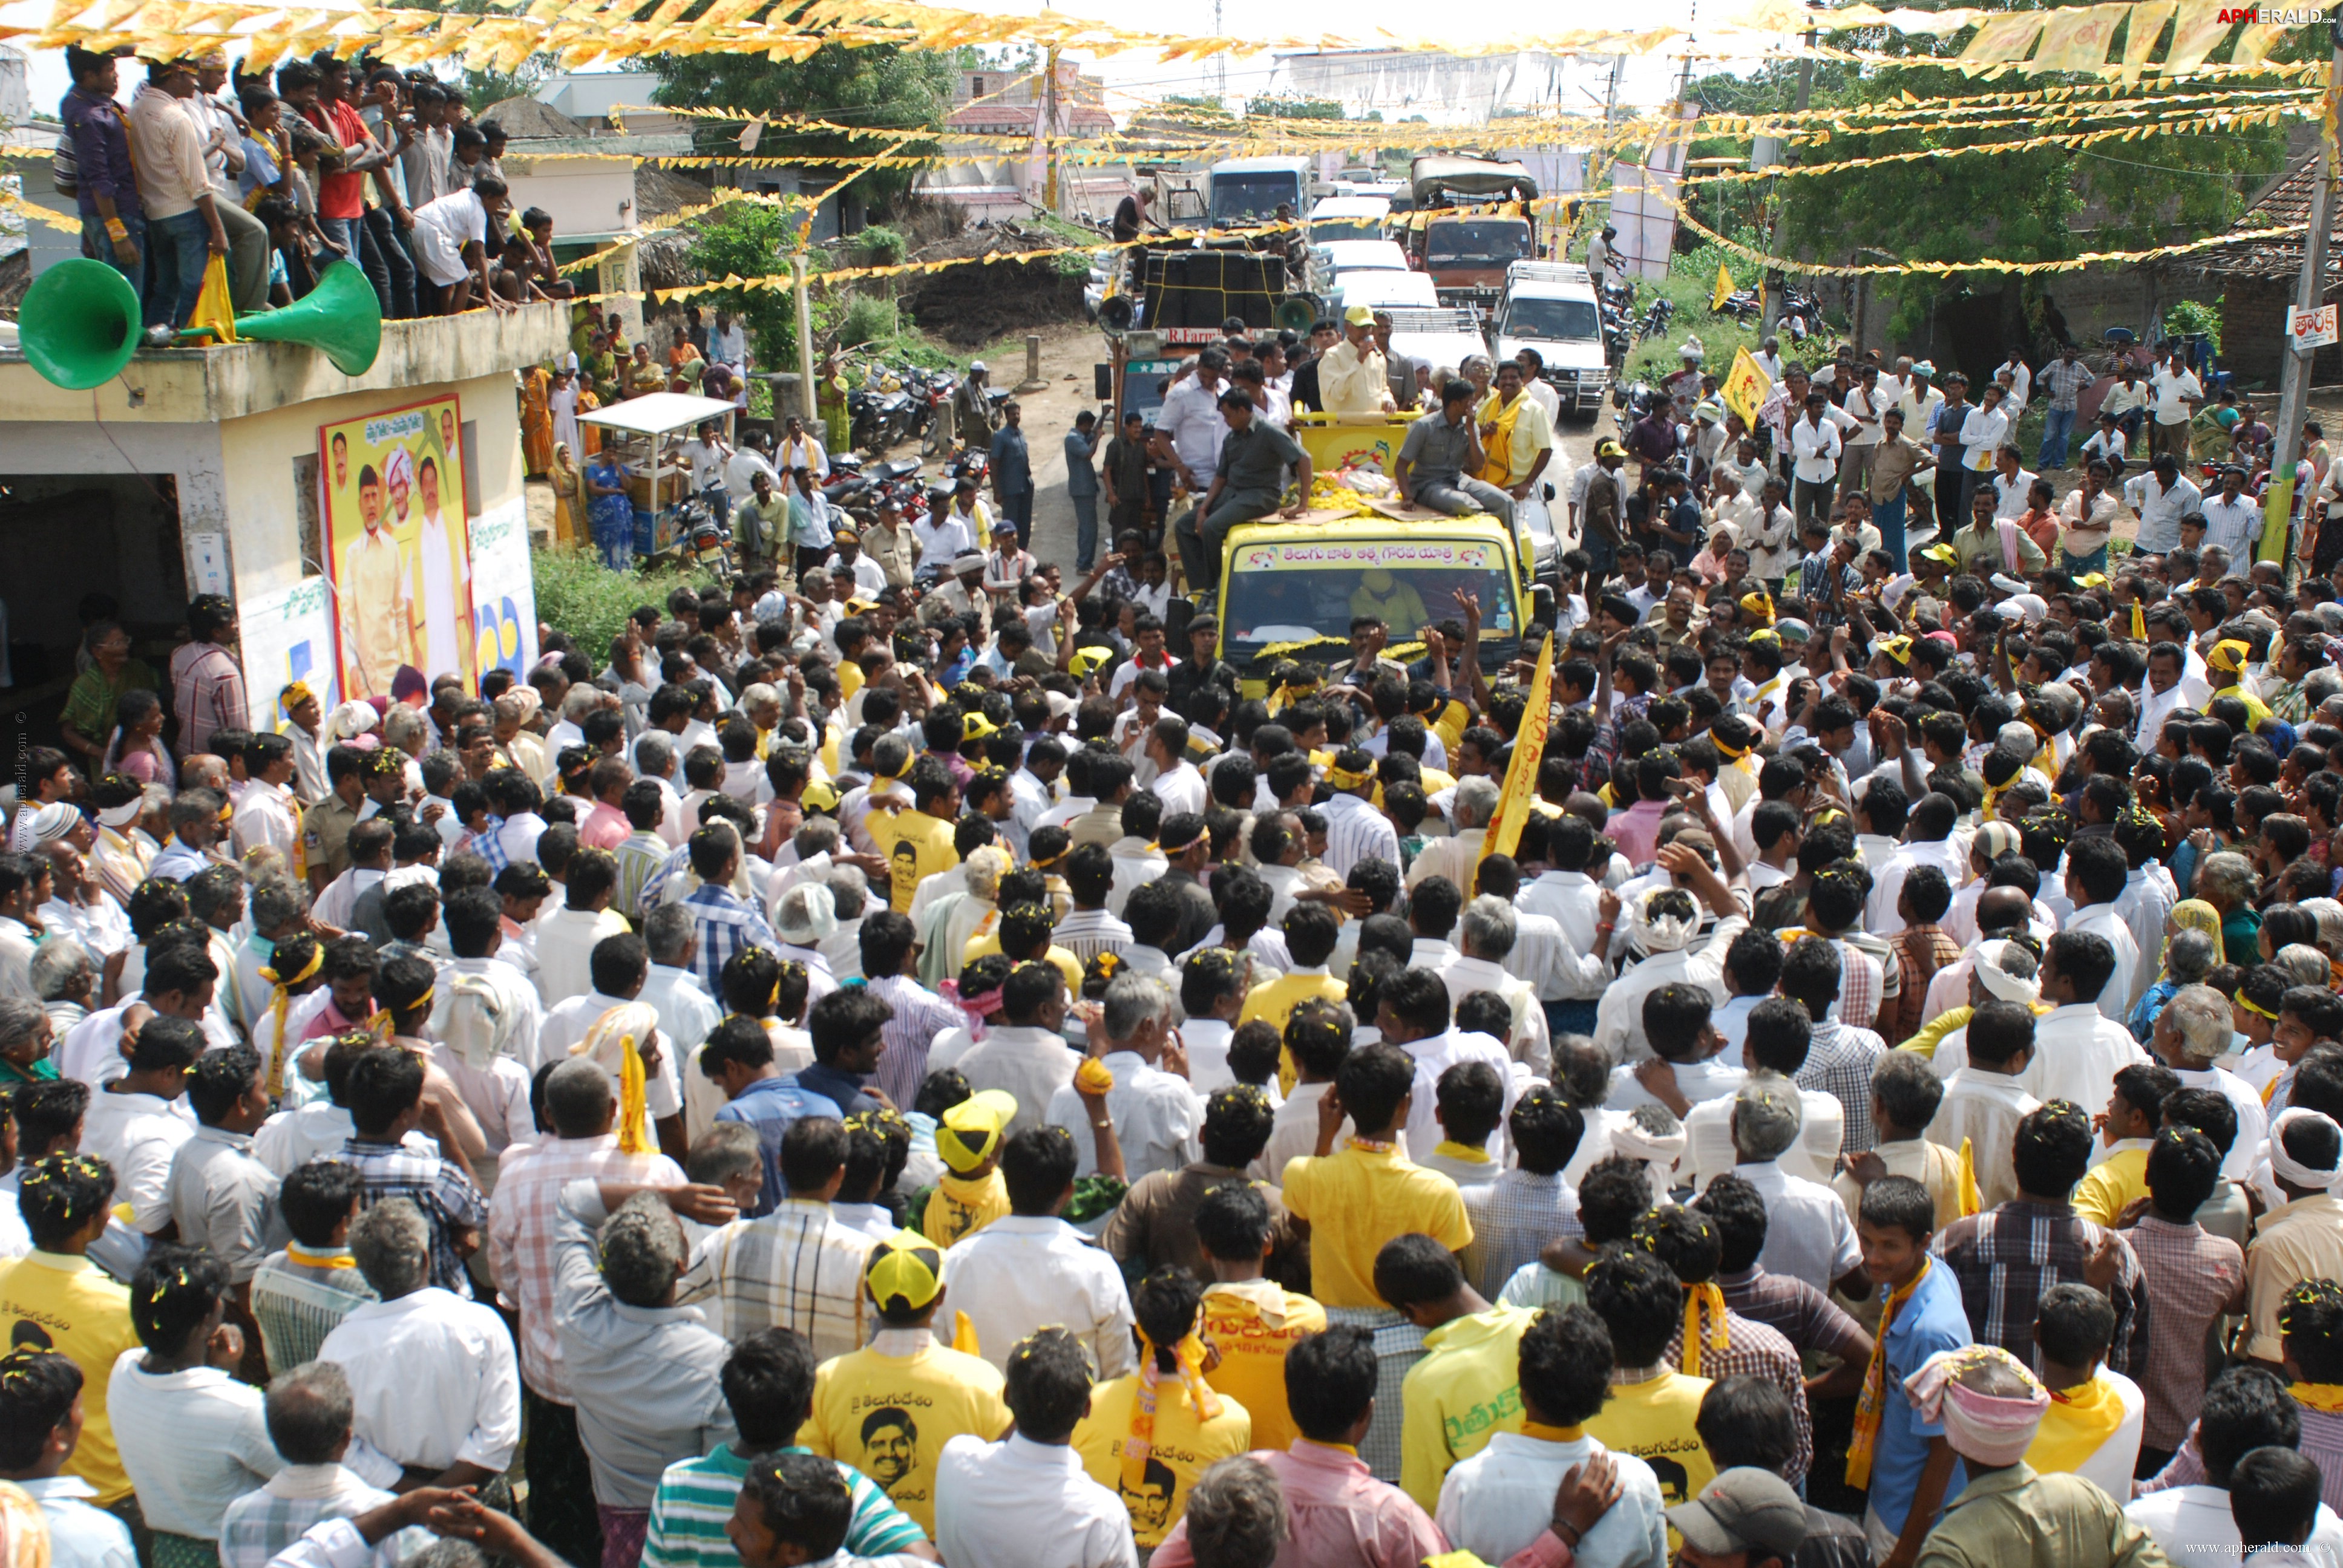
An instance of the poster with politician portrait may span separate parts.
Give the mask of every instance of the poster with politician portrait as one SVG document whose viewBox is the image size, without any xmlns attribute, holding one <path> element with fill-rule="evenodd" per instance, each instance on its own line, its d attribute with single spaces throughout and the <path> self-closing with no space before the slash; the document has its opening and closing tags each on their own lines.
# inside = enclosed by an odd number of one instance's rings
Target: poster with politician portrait
<svg viewBox="0 0 2343 1568">
<path fill-rule="evenodd" d="M 449 397 L 319 427 L 320 470 L 326 563 L 334 590 L 340 684 L 346 699 L 390 697 L 402 669 L 414 669 L 426 684 L 443 674 L 459 674 L 468 690 L 476 689 L 470 551 L 465 507 L 458 399 Z"/>
</svg>

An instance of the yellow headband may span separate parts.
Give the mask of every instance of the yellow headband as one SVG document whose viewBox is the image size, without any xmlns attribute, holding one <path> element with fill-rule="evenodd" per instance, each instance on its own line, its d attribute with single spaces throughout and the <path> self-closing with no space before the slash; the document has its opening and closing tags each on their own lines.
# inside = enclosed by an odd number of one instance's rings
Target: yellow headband
<svg viewBox="0 0 2343 1568">
<path fill-rule="evenodd" d="M 1735 747 L 1719 737 L 1712 730 L 1710 734 L 1710 742 L 1721 756 L 1728 760 L 1737 760 L 1748 755 L 1752 748 L 1748 746 Z"/>
<path fill-rule="evenodd" d="M 2234 638 L 2218 641 L 2206 658 L 2207 668 L 2230 673 L 2238 672 L 2250 656 L 2250 645 L 2242 640 Z"/>
<path fill-rule="evenodd" d="M 2277 1014 L 2258 1005 L 2241 990 L 2234 997 L 2237 1003 L 2249 1012 L 2265 1020 L 2273 1022 L 2277 1021 Z"/>
<path fill-rule="evenodd" d="M 302 970 L 287 979 L 281 979 L 272 967 L 259 968 L 258 976 L 274 987 L 274 1037 L 266 1076 L 266 1089 L 272 1101 L 281 1098 L 285 1085 L 285 1039 L 289 1011 L 290 986 L 302 983 L 318 973 L 322 966 L 325 947 L 319 943 Z"/>
<path fill-rule="evenodd" d="M 1326 776 L 1330 786 L 1338 790 L 1349 790 L 1364 787 L 1372 781 L 1373 777 L 1372 772 L 1352 772 L 1337 767 L 1330 768 Z"/>
</svg>

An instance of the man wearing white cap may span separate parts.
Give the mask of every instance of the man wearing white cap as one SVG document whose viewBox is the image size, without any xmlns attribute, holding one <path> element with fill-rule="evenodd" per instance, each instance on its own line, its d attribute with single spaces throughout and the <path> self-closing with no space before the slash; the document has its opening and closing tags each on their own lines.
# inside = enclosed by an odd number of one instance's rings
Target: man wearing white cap
<svg viewBox="0 0 2343 1568">
<path fill-rule="evenodd" d="M 1343 339 L 1322 356 L 1319 386 L 1323 410 L 1335 414 L 1368 414 L 1391 411 L 1396 406 L 1389 389 L 1384 355 L 1373 345 L 1374 312 L 1363 306 L 1352 306 L 1343 315 Z"/>
<path fill-rule="evenodd" d="M 2280 1112 L 2271 1123 L 2267 1147 L 2272 1185 L 2285 1201 L 2263 1217 L 2247 1254 L 2247 1338 L 2244 1354 L 2255 1361 L 2277 1368 L 2285 1357 L 2279 1319 L 2288 1294 L 2305 1280 L 2343 1279 L 2343 1201 L 2333 1191 L 2343 1179 L 2343 1129 L 2321 1112 L 2296 1106 Z"/>
</svg>

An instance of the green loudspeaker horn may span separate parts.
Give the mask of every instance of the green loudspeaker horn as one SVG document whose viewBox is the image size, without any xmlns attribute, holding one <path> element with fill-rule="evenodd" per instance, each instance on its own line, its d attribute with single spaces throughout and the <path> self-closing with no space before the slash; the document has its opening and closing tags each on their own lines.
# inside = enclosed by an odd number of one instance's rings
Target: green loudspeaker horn
<svg viewBox="0 0 2343 1568">
<path fill-rule="evenodd" d="M 126 366 L 139 344 L 142 323 L 140 297 L 123 275 L 106 263 L 75 257 L 51 266 L 30 285 L 19 309 L 19 341 L 26 360 L 50 382 L 72 390 L 93 389 L 116 377 Z"/>
<path fill-rule="evenodd" d="M 323 268 L 314 290 L 300 301 L 281 309 L 239 317 L 235 325 L 239 338 L 305 344 L 322 351 L 344 375 L 360 376 L 371 367 L 379 351 L 382 318 L 378 299 L 364 270 L 353 262 L 335 261 Z"/>
<path fill-rule="evenodd" d="M 1303 294 L 1290 296 L 1279 303 L 1273 313 L 1273 323 L 1276 327 L 1307 335 L 1317 319 L 1318 306 L 1314 297 Z"/>
</svg>

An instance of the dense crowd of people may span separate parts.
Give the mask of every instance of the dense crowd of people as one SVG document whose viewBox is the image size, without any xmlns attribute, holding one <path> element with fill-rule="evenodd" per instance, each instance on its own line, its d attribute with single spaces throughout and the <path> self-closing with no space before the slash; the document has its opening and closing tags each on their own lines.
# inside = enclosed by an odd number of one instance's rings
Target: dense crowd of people
<svg viewBox="0 0 2343 1568">
<path fill-rule="evenodd" d="M 423 70 L 405 73 L 371 57 L 342 58 L 327 50 L 247 75 L 217 52 L 196 58 L 146 59 L 69 46 L 65 60 L 75 85 L 64 95 L 54 161 L 56 190 L 77 202 L 84 256 L 116 267 L 140 295 L 145 327 L 166 333 L 189 326 L 213 257 L 223 258 L 234 312 L 246 316 L 306 298 L 332 260 L 361 266 L 387 320 L 572 297 L 554 263 L 552 216 L 531 206 L 517 219 L 500 163 L 508 137 L 493 119 L 475 124 L 463 94 Z M 141 73 L 126 108 L 120 100 L 126 59 Z"/>
<path fill-rule="evenodd" d="M 1362 614 L 1332 665 L 1224 663 L 1211 611 L 1167 581 L 1163 515 L 1141 505 L 1072 588 L 967 493 L 886 548 L 791 527 L 724 592 L 679 588 L 591 649 L 550 626 L 525 680 L 401 670 L 391 699 L 325 707 L 307 686 L 246 690 L 233 605 L 198 598 L 160 673 L 99 618 L 55 749 L 25 753 L 0 861 L 0 1513 L 64 1568 L 456 1568 L 481 1553 L 544 1568 L 702 1568 L 931 1559 L 960 1568 L 1745 1565 L 2140 1564 L 2343 1546 L 2343 605 L 2212 537 L 2196 502 L 2115 560 L 2039 550 L 1989 485 L 1909 563 L 1867 491 L 1915 461 L 1842 489 L 1819 437 L 1757 440 L 1738 483 L 1694 403 L 1636 483 L 1614 443 L 1580 476 L 1550 625 L 1500 647 L 1471 594 L 1396 621 Z M 1312 367 L 1396 404 L 1368 321 Z M 1805 547 L 1765 556 L 1732 503 L 1754 492 Z M 1790 365 L 1772 416 L 1830 423 Z M 1266 386 L 1258 342 L 1194 379 Z M 1552 632 L 1551 714 L 1526 714 L 1533 654 Z M 1438 395 L 1478 447 L 1483 388 Z M 1486 393 L 1526 399 L 1512 364 Z"/>
</svg>

